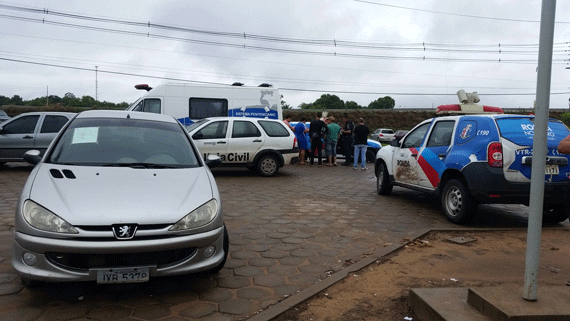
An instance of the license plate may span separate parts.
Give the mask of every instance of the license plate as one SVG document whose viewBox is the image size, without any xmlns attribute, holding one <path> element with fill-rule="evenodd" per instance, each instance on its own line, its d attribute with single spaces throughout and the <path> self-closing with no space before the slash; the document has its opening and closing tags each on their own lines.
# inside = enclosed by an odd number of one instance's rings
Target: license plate
<svg viewBox="0 0 570 321">
<path fill-rule="evenodd" d="M 545 168 L 545 175 L 558 175 L 559 173 L 559 169 L 558 165 L 546 165 Z"/>
<path fill-rule="evenodd" d="M 145 282 L 149 281 L 149 267 L 140 267 L 136 268 L 121 268 L 113 269 L 97 270 L 97 283 L 102 284 L 136 283 Z"/>
</svg>

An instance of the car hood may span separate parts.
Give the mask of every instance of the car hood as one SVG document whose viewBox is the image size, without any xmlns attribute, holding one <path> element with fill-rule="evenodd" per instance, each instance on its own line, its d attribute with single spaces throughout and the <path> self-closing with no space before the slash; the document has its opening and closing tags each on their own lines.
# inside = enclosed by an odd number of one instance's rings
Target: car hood
<svg viewBox="0 0 570 321">
<path fill-rule="evenodd" d="M 73 225 L 104 225 L 126 223 L 149 224 L 168 224 L 176 222 L 196 208 L 213 198 L 212 183 L 205 167 L 177 169 L 137 169 L 125 167 L 102 167 L 68 166 L 41 163 L 30 190 L 29 198 L 62 218 Z M 75 178 L 66 177 L 58 178 L 54 177 L 53 172 L 72 174 Z"/>
</svg>

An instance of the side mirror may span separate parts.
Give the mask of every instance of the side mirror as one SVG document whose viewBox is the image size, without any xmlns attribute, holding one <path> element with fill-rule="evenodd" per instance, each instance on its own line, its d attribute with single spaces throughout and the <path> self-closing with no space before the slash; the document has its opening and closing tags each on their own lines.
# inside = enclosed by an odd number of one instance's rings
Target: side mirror
<svg viewBox="0 0 570 321">
<path fill-rule="evenodd" d="M 29 150 L 23 155 L 23 159 L 30 164 L 35 165 L 40 162 L 42 158 L 40 155 L 41 154 L 39 150 Z"/>
<path fill-rule="evenodd" d="M 207 158 L 206 163 L 205 161 L 206 165 L 210 168 L 214 168 L 220 166 L 222 163 L 222 161 L 220 157 L 216 155 L 209 155 Z"/>
<path fill-rule="evenodd" d="M 397 139 L 394 139 L 390 142 L 390 146 L 395 147 L 400 147 L 400 143 Z"/>
</svg>

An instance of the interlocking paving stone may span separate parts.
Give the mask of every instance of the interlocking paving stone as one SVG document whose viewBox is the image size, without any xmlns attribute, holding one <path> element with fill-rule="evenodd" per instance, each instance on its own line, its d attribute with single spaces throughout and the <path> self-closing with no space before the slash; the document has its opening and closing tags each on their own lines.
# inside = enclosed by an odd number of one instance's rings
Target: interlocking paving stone
<svg viewBox="0 0 570 321">
<path fill-rule="evenodd" d="M 273 287 L 283 285 L 285 284 L 285 280 L 282 276 L 271 274 L 266 274 L 268 275 L 263 275 L 255 276 L 254 279 L 254 283 L 257 285 L 262 286 Z"/>
<path fill-rule="evenodd" d="M 222 278 L 218 279 L 218 285 L 219 287 L 230 288 L 234 289 L 246 287 L 252 284 L 249 278 L 241 276 L 229 276 Z"/>
<path fill-rule="evenodd" d="M 200 299 L 202 300 L 216 302 L 222 302 L 231 299 L 233 296 L 233 294 L 229 289 L 217 287 L 206 291 L 199 294 Z"/>
<path fill-rule="evenodd" d="M 86 307 L 80 307 L 74 306 L 64 305 L 59 307 L 47 310 L 43 316 L 46 321 L 59 321 L 70 320 L 80 318 L 86 316 L 88 311 Z"/>
<path fill-rule="evenodd" d="M 203 301 L 199 302 L 197 301 L 190 304 L 180 312 L 180 315 L 184 317 L 194 318 L 196 319 L 204 317 L 218 311 L 218 305 L 210 302 L 205 302 Z"/>
<path fill-rule="evenodd" d="M 155 320 L 159 319 L 164 318 L 170 315 L 170 309 L 168 305 L 164 304 L 153 304 L 149 305 L 141 306 L 135 308 L 133 312 L 133 317 L 138 318 L 145 320 Z"/>
<path fill-rule="evenodd" d="M 304 257 L 286 257 L 278 260 L 282 264 L 287 265 L 298 266 L 304 263 L 307 259 Z"/>
<path fill-rule="evenodd" d="M 316 252 L 312 250 L 308 250 L 298 249 L 299 250 L 295 250 L 291 251 L 291 255 L 297 257 L 308 257 L 316 255 Z"/>
<path fill-rule="evenodd" d="M 245 288 L 239 289 L 237 291 L 237 295 L 239 298 L 252 299 L 256 299 L 267 298 L 271 296 L 270 292 L 262 288 L 258 287 L 247 287 L 249 288 Z"/>
<path fill-rule="evenodd" d="M 251 311 L 252 304 L 250 300 L 245 299 L 241 298 L 236 298 L 238 299 L 234 299 L 220 303 L 219 308 L 220 312 L 237 315 L 243 314 L 247 313 Z"/>
<path fill-rule="evenodd" d="M 86 317 L 98 320 L 112 320 L 123 319 L 129 317 L 133 311 L 133 308 L 129 308 L 120 306 L 113 305 L 104 306 L 98 307 L 92 310 L 87 313 Z"/>
<path fill-rule="evenodd" d="M 251 266 L 263 267 L 267 267 L 275 265 L 277 261 L 275 259 L 263 258 L 255 258 L 248 260 L 248 261 Z"/>
<path fill-rule="evenodd" d="M 258 267 L 248 266 L 238 268 L 234 269 L 234 274 L 238 276 L 241 276 L 250 277 L 264 274 L 264 270 Z"/>
<path fill-rule="evenodd" d="M 100 287 L 90 283 L 72 283 L 31 290 L 22 289 L 19 278 L 11 280 L 14 273 L 10 263 L 15 211 L 23 185 L 33 167 L 22 163 L 9 163 L 0 167 L 0 309 L 0 320 L 49 320 L 45 317 L 66 307 L 88 308 L 88 313 L 77 310 L 56 316 L 62 319 L 72 316 L 74 321 L 88 320 L 101 309 L 110 315 L 160 306 L 156 316 L 169 321 L 194 319 L 207 320 L 243 320 L 312 285 L 336 271 L 384 248 L 386 243 L 397 243 L 415 231 L 437 227 L 442 228 L 456 227 L 444 219 L 435 197 L 395 187 L 393 193 L 396 197 L 377 196 L 375 189 L 376 180 L 373 173 L 356 172 L 349 167 L 337 167 L 325 172 L 306 166 L 284 166 L 276 177 L 268 179 L 242 169 L 216 168 L 213 172 L 222 197 L 226 224 L 230 238 L 230 253 L 225 267 L 216 275 L 202 273 L 172 278 L 155 278 L 149 282 L 129 287 L 121 285 Z M 527 207 L 515 205 L 483 205 L 478 207 L 481 218 L 472 226 L 527 227 Z M 133 314 L 121 321 L 141 320 Z M 298 185 L 313 192 L 309 194 L 299 192 Z M 330 190 L 343 192 L 332 197 Z M 273 260 L 274 264 L 266 266 L 267 259 Z M 251 195 L 264 195 L 254 199 Z"/>
</svg>

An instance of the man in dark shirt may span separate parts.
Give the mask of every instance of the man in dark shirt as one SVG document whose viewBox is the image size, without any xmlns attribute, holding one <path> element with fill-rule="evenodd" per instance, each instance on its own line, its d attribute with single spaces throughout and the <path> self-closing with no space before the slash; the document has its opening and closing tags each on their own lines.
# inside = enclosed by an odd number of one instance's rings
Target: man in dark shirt
<svg viewBox="0 0 570 321">
<path fill-rule="evenodd" d="M 310 124 L 310 129 L 309 134 L 311 142 L 310 166 L 314 166 L 314 158 L 317 151 L 318 158 L 318 166 L 322 168 L 322 157 L 323 139 L 325 136 L 327 129 L 327 125 L 320 119 L 323 113 L 318 112 L 315 119 Z"/>
<path fill-rule="evenodd" d="M 343 118 L 344 125 L 341 131 L 341 138 L 343 149 L 343 154 L 345 157 L 345 162 L 340 165 L 347 166 L 352 165 L 351 160 L 353 153 L 353 136 L 354 124 L 349 118 L 348 114 L 344 113 Z"/>
<path fill-rule="evenodd" d="M 353 169 L 357 169 L 359 155 L 360 153 L 361 165 L 361 170 L 366 170 L 367 169 L 366 165 L 366 161 L 367 141 L 370 131 L 368 127 L 364 125 L 364 119 L 360 117 L 359 121 L 359 125 L 354 128 L 354 158 Z"/>
</svg>

